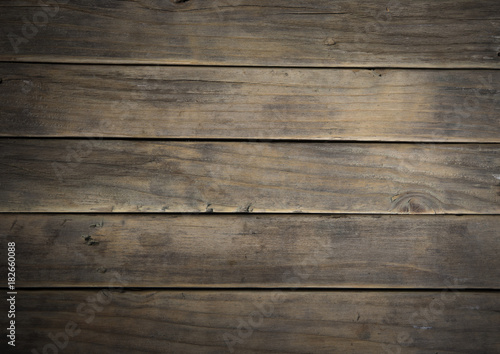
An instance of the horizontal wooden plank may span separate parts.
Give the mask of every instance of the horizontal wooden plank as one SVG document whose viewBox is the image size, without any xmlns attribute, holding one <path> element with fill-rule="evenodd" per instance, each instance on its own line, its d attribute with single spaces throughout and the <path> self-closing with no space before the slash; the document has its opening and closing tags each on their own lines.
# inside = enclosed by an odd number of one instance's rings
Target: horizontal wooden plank
<svg viewBox="0 0 500 354">
<path fill-rule="evenodd" d="M 500 145 L 410 144 L 266 143 L 125 141 L 121 140 L 3 139 L 0 143 L 0 162 L 2 166 L 0 177 L 0 212 L 274 212 L 363 213 L 498 214 L 500 210 Z"/>
<path fill-rule="evenodd" d="M 191 64 L 202 65 L 231 65 L 349 67 L 391 67 L 498 68 L 500 44 L 500 3 L 496 0 L 447 0 L 439 1 L 417 0 L 337 0 L 276 0 L 271 3 L 257 0 L 162 1 L 156 0 L 134 1 L 109 0 L 105 1 L 57 0 L 46 2 L 51 6 L 41 6 L 38 0 L 3 0 L 0 4 L 0 60 L 8 61 Z"/>
<path fill-rule="evenodd" d="M 500 93 L 500 71 L 428 70 L 287 69 L 171 67 L 4 64 L 0 66 L 0 98 L 3 102 L 0 108 L 0 136 L 85 137 L 206 138 L 299 139 L 389 141 L 500 142 Z"/>
<path fill-rule="evenodd" d="M 301 215 L 132 215 L 18 214 L 2 216 L 0 220 L 0 235 L 8 241 L 16 243 L 17 271 L 17 285 L 21 287 L 61 287 L 106 286 L 117 271 L 132 287 L 251 287 L 274 288 L 280 287 L 425 288 L 462 287 L 500 289 L 500 218 L 496 216 L 352 216 L 337 218 L 326 216 Z M 7 280 L 7 269 L 2 267 L 0 275 Z"/>
<path fill-rule="evenodd" d="M 19 315 L 16 319 L 16 352 L 42 353 L 44 347 L 47 353 L 58 343 L 64 352 L 79 353 L 231 353 L 424 353 L 496 353 L 500 351 L 499 333 L 500 329 L 500 304 L 497 293 L 457 292 L 296 292 L 268 291 L 264 292 L 206 291 L 138 291 L 112 292 L 104 289 L 88 291 L 37 291 L 21 292 L 17 295 L 16 304 Z M 2 309 L 8 302 L 2 301 Z"/>
</svg>

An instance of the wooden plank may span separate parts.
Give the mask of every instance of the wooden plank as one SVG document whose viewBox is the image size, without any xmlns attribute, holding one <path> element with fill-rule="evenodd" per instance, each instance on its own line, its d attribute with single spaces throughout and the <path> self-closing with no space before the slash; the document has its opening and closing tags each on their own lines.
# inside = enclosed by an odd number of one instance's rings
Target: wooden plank
<svg viewBox="0 0 500 354">
<path fill-rule="evenodd" d="M 0 108 L 0 136 L 79 137 L 213 138 L 359 140 L 364 141 L 409 141 L 500 142 L 499 105 L 500 71 L 437 70 L 360 70 L 224 68 L 97 66 L 5 64 L 0 66 L 0 98 L 3 102 Z"/>
<path fill-rule="evenodd" d="M 444 145 L 422 144 L 249 143 L 217 142 L 158 142 L 152 141 L 33 139 L 2 139 L 0 143 L 0 161 L 3 170 L 0 176 L 0 211 L 5 212 L 272 212 L 364 213 L 498 214 L 500 210 L 500 146 L 487 144 Z"/>
<path fill-rule="evenodd" d="M 447 0 L 439 1 L 417 0 L 337 0 L 276 0 L 271 3 L 257 0 L 163 1 L 154 0 L 136 1 L 109 1 L 59 0 L 49 1 L 53 6 L 40 6 L 37 0 L 3 0 L 0 4 L 0 61 L 16 61 L 100 63 L 149 63 L 172 64 L 346 67 L 414 67 L 467 68 L 499 68 L 500 3 L 496 0 Z"/>
<path fill-rule="evenodd" d="M 87 291 L 37 291 L 21 292 L 17 295 L 18 317 L 16 321 L 17 334 L 16 351 L 42 353 L 44 346 L 49 353 L 53 337 L 66 352 L 79 353 L 166 353 L 265 353 L 437 353 L 496 353 L 500 351 L 500 304 L 497 293 L 457 292 L 365 292 L 351 291 L 329 292 L 294 292 L 268 291 L 264 292 L 210 291 L 126 291 L 122 293 L 96 289 Z M 64 334 L 67 325 L 71 337 Z M 6 301 L 2 301 L 2 308 L 6 308 Z"/>
<path fill-rule="evenodd" d="M 297 286 L 303 287 L 400 288 L 442 288 L 443 286 L 500 289 L 500 218 L 492 216 L 384 216 L 377 218 L 369 216 L 350 216 L 339 218 L 309 215 L 131 215 L 19 214 L 2 216 L 0 220 L 0 235 L 10 242 L 16 242 L 18 287 L 61 287 L 106 286 L 117 271 L 132 287 L 254 287 L 271 288 Z M 7 268 L 2 268 L 0 275 L 7 279 Z"/>
</svg>

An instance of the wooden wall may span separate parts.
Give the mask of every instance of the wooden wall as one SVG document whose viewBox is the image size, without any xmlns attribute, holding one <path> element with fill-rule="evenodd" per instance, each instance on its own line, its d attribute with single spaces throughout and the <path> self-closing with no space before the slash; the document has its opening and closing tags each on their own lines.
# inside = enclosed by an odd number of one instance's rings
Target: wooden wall
<svg viewBox="0 0 500 354">
<path fill-rule="evenodd" d="M 496 0 L 334 0 L 122 0 L 3 0 L 0 6 L 0 275 L 6 295 L 8 243 L 16 243 L 16 347 L 1 342 L 5 353 L 500 353 L 500 2 Z M 7 300 L 1 307 L 2 325 L 9 326 Z"/>
</svg>

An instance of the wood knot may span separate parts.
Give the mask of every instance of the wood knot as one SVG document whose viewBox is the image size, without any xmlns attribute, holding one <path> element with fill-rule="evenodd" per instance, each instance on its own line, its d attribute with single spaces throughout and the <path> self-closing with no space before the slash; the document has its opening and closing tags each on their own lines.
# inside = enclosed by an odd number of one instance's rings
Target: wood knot
<svg viewBox="0 0 500 354">
<path fill-rule="evenodd" d="M 418 192 L 407 192 L 402 194 L 396 195 L 391 198 L 391 211 L 394 211 L 398 213 L 415 214 L 435 214 L 442 211 L 442 203 L 436 198 L 430 195 L 424 193 Z"/>
<path fill-rule="evenodd" d="M 329 38 L 325 39 L 323 43 L 325 44 L 323 45 L 332 46 L 336 44 L 336 41 L 332 38 Z"/>
</svg>

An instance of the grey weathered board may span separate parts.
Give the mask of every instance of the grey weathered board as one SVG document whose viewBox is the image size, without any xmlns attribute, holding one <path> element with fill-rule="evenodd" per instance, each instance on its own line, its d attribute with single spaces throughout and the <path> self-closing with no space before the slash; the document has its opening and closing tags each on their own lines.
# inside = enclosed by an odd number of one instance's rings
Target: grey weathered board
<svg viewBox="0 0 500 354">
<path fill-rule="evenodd" d="M 499 105 L 500 71 L 484 70 L 397 70 L 230 68 L 135 66 L 41 65 L 25 64 L 0 64 L 0 136 L 74 137 L 193 138 L 300 139 L 380 141 L 397 141 L 500 142 Z"/>
<path fill-rule="evenodd" d="M 500 3 L 496 0 L 444 0 L 440 1 L 418 0 L 337 0 L 276 0 L 271 2 L 259 0 L 203 0 L 175 1 L 162 0 L 118 1 L 59 0 L 60 6 L 40 6 L 37 0 L 2 0 L 0 4 L 0 61 L 22 61 L 100 63 L 148 63 L 214 65 L 360 67 L 432 67 L 455 68 L 498 68 L 500 59 Z"/>
<path fill-rule="evenodd" d="M 363 213 L 498 214 L 500 210 L 500 146 L 493 144 L 425 144 L 287 143 L 209 142 L 165 142 L 125 140 L 3 139 L 0 143 L 0 162 L 2 169 L 0 176 L 0 212 L 276 212 Z"/>
<path fill-rule="evenodd" d="M 282 287 L 429 288 L 459 287 L 500 289 L 500 219 L 495 216 L 352 216 L 339 217 L 306 215 L 139 215 L 11 214 L 0 218 L 0 235 L 9 235 L 6 240 L 16 242 L 17 254 L 17 278 L 19 287 L 106 287 L 117 271 L 131 287 L 250 287 L 271 288 Z M 7 279 L 6 268 L 2 268 L 0 274 Z"/>
<path fill-rule="evenodd" d="M 18 295 L 19 310 L 17 352 L 30 352 L 34 349 L 41 353 L 44 347 L 50 354 L 51 337 L 65 345 L 65 332 L 71 333 L 63 353 L 230 353 L 229 346 L 236 353 L 408 353 L 416 354 L 453 353 L 498 353 L 500 349 L 500 304 L 497 294 L 459 291 L 423 292 L 339 291 L 330 292 L 278 291 L 253 292 L 243 291 L 131 291 L 119 292 L 96 289 L 92 290 L 25 291 Z M 125 283 L 117 273 L 113 286 L 121 286 Z M 6 302 L 2 301 L 2 310 Z"/>
</svg>

